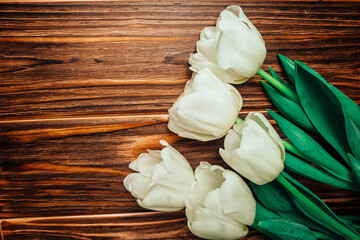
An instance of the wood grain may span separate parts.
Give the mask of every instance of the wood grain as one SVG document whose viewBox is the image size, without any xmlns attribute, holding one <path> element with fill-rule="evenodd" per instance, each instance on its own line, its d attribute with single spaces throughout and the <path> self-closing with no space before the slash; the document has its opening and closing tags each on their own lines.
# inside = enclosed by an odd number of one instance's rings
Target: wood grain
<svg viewBox="0 0 360 240">
<path fill-rule="evenodd" d="M 155 114 L 165 114 L 182 91 L 184 84 L 191 76 L 187 62 L 190 53 L 195 52 L 195 44 L 203 27 L 213 25 L 220 11 L 231 2 L 193 2 L 165 2 L 160 5 L 153 2 L 126 1 L 105 3 L 7 4 L 2 6 L 0 26 L 0 59 L 1 63 L 0 84 L 0 119 L 25 119 L 84 116 Z M 311 3 L 295 3 L 239 2 L 247 15 L 259 29 L 265 39 L 268 51 L 268 56 L 264 66 L 269 64 L 279 71 L 276 54 L 281 53 L 306 63 L 320 72 L 330 81 L 359 103 L 359 41 L 359 3 Z M 264 96 L 257 76 L 239 88 L 245 100 L 244 109 L 263 109 L 272 106 Z"/>
<path fill-rule="evenodd" d="M 193 53 L 202 27 L 214 25 L 218 14 L 228 5 L 239 4 L 264 37 L 268 53 L 264 66 L 270 65 L 284 77 L 275 54 L 280 53 L 308 64 L 356 102 L 360 103 L 360 2 L 254 1 L 138 1 L 88 1 L 36 1 L 0 2 L 0 227 L 2 239 L 197 239 L 187 228 L 184 212 L 162 213 L 147 211 L 138 206 L 134 198 L 124 189 L 122 181 L 129 172 L 128 164 L 147 149 L 161 149 L 159 139 L 165 139 L 183 154 L 194 168 L 202 160 L 227 167 L 220 158 L 217 149 L 223 145 L 223 139 L 205 143 L 180 138 L 167 129 L 167 111 L 183 90 L 184 84 L 191 76 L 188 64 L 189 53 Z M 360 198 L 353 192 L 345 191 L 294 176 L 321 197 L 339 215 L 360 214 Z M 249 111 L 260 111 L 264 113 L 266 108 L 274 109 L 259 84 L 260 77 L 255 76 L 245 84 L 237 87 L 245 101 L 240 117 L 244 117 Z M 266 239 L 263 235 L 252 229 L 246 239 Z"/>
<path fill-rule="evenodd" d="M 148 212 L 144 215 L 140 214 L 145 210 L 137 205 L 135 200 L 124 188 L 122 182 L 125 176 L 129 173 L 128 164 L 147 149 L 161 149 L 159 139 L 165 139 L 182 153 L 195 168 L 202 160 L 227 167 L 220 159 L 217 148 L 222 145 L 222 139 L 208 143 L 182 139 L 170 133 L 166 126 L 166 116 L 144 116 L 129 121 L 129 117 L 107 118 L 66 119 L 3 123 L 0 156 L 6 156 L 2 163 L 0 187 L 2 191 L 0 199 L 2 226 L 6 239 L 38 238 L 43 239 L 110 239 L 116 236 L 121 239 L 125 236 L 129 239 L 139 239 L 139 234 L 145 234 L 140 238 L 151 239 L 188 238 L 189 234 L 183 212 L 169 214 Z M 360 211 L 360 199 L 354 192 L 342 191 L 323 184 L 319 184 L 297 177 L 314 191 L 337 213 L 347 215 Z M 250 236 L 256 237 L 260 236 L 254 232 Z M 130 225 L 134 221 L 139 221 L 134 226 Z M 171 232 L 167 225 L 173 225 Z M 91 216 L 95 213 L 101 216 Z"/>
</svg>

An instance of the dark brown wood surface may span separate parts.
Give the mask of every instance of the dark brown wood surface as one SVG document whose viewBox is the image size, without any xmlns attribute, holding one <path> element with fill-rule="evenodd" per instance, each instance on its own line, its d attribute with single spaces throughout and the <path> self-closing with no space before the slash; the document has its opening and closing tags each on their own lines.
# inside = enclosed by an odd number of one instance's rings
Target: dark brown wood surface
<svg viewBox="0 0 360 240">
<path fill-rule="evenodd" d="M 356 102 L 360 104 L 360 2 L 239 1 L 153 1 L 37 2 L 27 1 L 14 3 L 1 1 L 0 6 L 0 212 L 1 238 L 6 240 L 17 239 L 175 239 L 179 238 L 196 239 L 187 228 L 184 212 L 160 213 L 144 210 L 137 205 L 134 198 L 124 189 L 122 181 L 129 172 L 128 164 L 147 149 L 160 149 L 159 139 L 165 139 L 182 153 L 194 168 L 201 160 L 223 165 L 217 150 L 222 145 L 223 139 L 206 143 L 178 138 L 167 129 L 167 111 L 183 91 L 184 85 L 191 75 L 188 64 L 189 53 L 193 53 L 202 28 L 214 25 L 218 15 L 226 6 L 238 4 L 263 35 L 268 53 L 263 69 L 270 65 L 283 75 L 275 54 L 280 53 L 308 64 Z M 338 214 L 359 214 L 360 198 L 353 192 L 340 190 L 299 177 L 298 179 L 316 193 Z M 250 111 L 265 112 L 266 108 L 274 109 L 259 84 L 260 77 L 256 76 L 244 84 L 237 87 L 244 99 L 241 117 Z M 265 237 L 252 229 L 246 239 L 260 239 Z"/>
</svg>

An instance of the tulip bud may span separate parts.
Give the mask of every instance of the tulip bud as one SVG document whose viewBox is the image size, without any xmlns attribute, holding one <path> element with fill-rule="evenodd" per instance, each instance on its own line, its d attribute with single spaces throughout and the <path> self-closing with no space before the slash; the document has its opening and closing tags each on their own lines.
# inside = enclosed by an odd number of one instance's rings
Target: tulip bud
<svg viewBox="0 0 360 240">
<path fill-rule="evenodd" d="M 224 145 L 224 149 L 220 148 L 220 154 L 224 161 L 242 176 L 259 185 L 262 185 L 272 181 L 284 170 L 285 151 L 281 139 L 275 130 L 265 117 L 261 113 L 251 112 L 246 118 L 244 122 L 239 122 L 230 130 L 225 138 Z"/>
<path fill-rule="evenodd" d="M 197 53 L 191 55 L 189 61 L 191 71 L 197 72 L 206 67 L 210 69 L 218 78 L 227 83 L 231 83 L 238 84 L 243 83 L 256 74 L 264 62 L 266 55 L 266 50 L 264 41 L 261 35 L 254 25 L 250 21 L 239 6 L 228 6 L 226 10 L 222 11 L 218 19 L 215 27 L 208 27 L 204 28 L 200 35 L 200 39 L 197 44 Z"/>
<path fill-rule="evenodd" d="M 242 106 L 242 99 L 240 94 L 233 86 L 224 83 L 220 80 L 207 68 L 201 70 L 198 74 L 194 73 L 192 79 L 188 81 L 183 92 L 169 111 L 169 118 L 168 129 L 182 137 L 204 141 L 214 140 L 224 136 L 234 123 Z"/>
<path fill-rule="evenodd" d="M 129 167 L 133 170 L 139 172 L 130 174 L 124 179 L 124 187 L 136 198 L 139 205 L 144 208 L 157 211 L 174 211 L 182 209 L 185 205 L 184 201 L 188 194 L 191 186 L 194 181 L 194 175 L 193 170 L 186 159 L 176 150 L 163 140 L 159 142 L 166 147 L 161 150 L 148 150 L 148 153 L 141 154 L 137 159 L 130 163 Z"/>
<path fill-rule="evenodd" d="M 248 231 L 247 225 L 252 225 L 255 217 L 255 213 L 256 203 L 251 191 L 247 185 L 241 178 L 241 177 L 232 171 L 223 169 L 221 166 L 213 165 L 213 166 L 206 162 L 201 162 L 195 171 L 196 182 L 194 182 L 189 195 L 186 201 L 186 215 L 188 219 L 188 226 L 191 231 L 199 237 L 207 239 L 237 239 L 246 235 Z"/>
</svg>

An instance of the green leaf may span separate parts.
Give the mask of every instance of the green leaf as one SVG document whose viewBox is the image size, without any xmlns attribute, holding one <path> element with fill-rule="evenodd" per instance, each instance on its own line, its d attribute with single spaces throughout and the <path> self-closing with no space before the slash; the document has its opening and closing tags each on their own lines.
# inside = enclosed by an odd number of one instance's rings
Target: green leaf
<svg viewBox="0 0 360 240">
<path fill-rule="evenodd" d="M 315 240 L 317 239 L 310 229 L 302 224 L 296 223 L 286 219 L 270 219 L 262 221 L 259 222 L 259 226 L 271 232 L 280 239 L 287 240 L 302 240 L 300 239 L 306 240 L 310 240 L 314 239 Z"/>
<path fill-rule="evenodd" d="M 350 162 L 350 166 L 354 176 L 355 180 L 359 185 L 360 183 L 360 161 L 350 154 L 348 154 L 349 162 Z"/>
<path fill-rule="evenodd" d="M 304 156 L 309 161 L 319 166 L 341 179 L 352 183 L 352 174 L 350 170 L 349 170 L 334 158 L 324 149 L 312 138 L 302 130 L 278 114 L 268 109 L 269 114 L 273 117 L 283 132 L 289 139 L 292 143 Z"/>
<path fill-rule="evenodd" d="M 249 186 L 250 184 L 251 188 L 261 203 L 268 209 L 274 212 L 278 212 L 280 211 L 282 212 L 291 211 L 294 209 L 294 205 L 292 203 L 286 190 L 279 184 L 274 181 L 263 185 L 258 185 L 250 181 L 249 182 Z"/>
<path fill-rule="evenodd" d="M 360 127 L 360 107 L 353 101 L 338 89 L 325 80 L 321 75 L 311 68 L 305 64 L 297 61 L 296 62 L 300 65 L 307 71 L 314 76 L 320 81 L 327 86 L 327 87 L 336 97 L 338 101 L 342 108 L 345 121 L 346 133 L 349 144 L 354 156 L 360 158 L 359 148 L 357 148 L 357 142 L 353 142 L 354 140 L 359 142 L 360 134 L 355 135 L 352 128 L 356 128 L 358 134 Z"/>
<path fill-rule="evenodd" d="M 349 145 L 355 157 L 359 159 L 360 157 L 360 132 L 359 128 L 352 119 L 352 118 L 345 110 L 344 112 L 345 122 L 346 132 Z"/>
<path fill-rule="evenodd" d="M 294 91 L 295 91 L 295 88 L 291 85 L 283 80 L 269 65 L 269 69 L 270 73 L 272 76 L 273 77 L 288 88 L 289 88 Z"/>
<path fill-rule="evenodd" d="M 330 173 L 314 167 L 311 165 L 288 153 L 286 153 L 286 158 L 284 163 L 285 165 L 285 169 L 290 170 L 290 171 L 310 179 L 318 181 L 329 185 L 343 189 L 355 191 L 360 191 L 360 186 L 356 184 L 349 182 L 343 180 L 337 177 Z"/>
<path fill-rule="evenodd" d="M 344 223 L 345 223 L 352 226 L 353 228 L 359 232 L 360 232 L 360 216 L 348 215 L 346 216 L 340 216 L 340 217 Z"/>
<path fill-rule="evenodd" d="M 252 227 L 261 232 L 267 236 L 274 240 L 276 240 L 279 238 L 272 233 L 273 232 L 268 231 L 265 229 L 259 226 L 259 222 L 255 220 L 251 226 Z"/>
<path fill-rule="evenodd" d="M 303 128 L 316 132 L 316 130 L 313 126 L 303 109 L 298 103 L 291 100 L 272 87 L 268 84 L 261 80 L 260 81 L 265 91 L 271 100 L 280 112 L 289 120 L 295 124 Z"/>
<path fill-rule="evenodd" d="M 260 221 L 268 219 L 280 218 L 280 216 L 274 212 L 269 210 L 262 205 L 262 204 L 257 201 L 256 204 L 256 214 L 255 219 L 256 221 Z"/>
<path fill-rule="evenodd" d="M 300 211 L 301 211 L 310 218 L 325 227 L 337 234 L 346 238 L 347 239 L 360 239 L 360 234 L 350 226 L 346 224 L 335 214 L 332 211 L 323 201 L 308 189 L 285 172 L 282 172 L 277 179 L 290 191 L 293 201 Z M 297 194 L 298 191 L 301 195 Z"/>
<path fill-rule="evenodd" d="M 293 61 L 281 54 L 278 54 L 278 56 L 280 60 L 286 74 L 292 84 L 295 85 L 295 62 Z"/>
<path fill-rule="evenodd" d="M 304 64 L 298 61 L 295 61 L 295 85 L 302 106 L 306 113 L 317 130 L 337 151 L 347 162 L 347 153 L 351 152 L 351 149 L 348 143 L 345 126 L 345 120 L 342 106 L 335 94 L 330 89 L 322 77 L 313 70 Z"/>
<path fill-rule="evenodd" d="M 276 218 L 276 216 L 293 221 L 299 223 L 306 225 L 310 228 L 327 234 L 332 234 L 327 229 L 318 224 L 307 217 L 297 209 L 288 193 L 285 188 L 275 181 L 268 183 L 264 185 L 258 185 L 250 181 L 249 180 L 249 185 L 260 203 L 257 203 L 257 211 L 259 206 L 260 213 L 259 217 L 256 211 L 256 220 L 260 221 L 265 219 Z M 271 213 L 275 213 L 277 215 L 268 215 Z M 266 212 L 267 209 L 270 213 Z M 262 206 L 265 209 L 261 209 Z"/>
</svg>

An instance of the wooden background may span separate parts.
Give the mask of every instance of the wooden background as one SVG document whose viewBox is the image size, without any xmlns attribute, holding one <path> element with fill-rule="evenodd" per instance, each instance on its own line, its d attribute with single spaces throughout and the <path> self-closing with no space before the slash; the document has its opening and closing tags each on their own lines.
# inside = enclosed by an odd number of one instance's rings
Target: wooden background
<svg viewBox="0 0 360 240">
<path fill-rule="evenodd" d="M 183 91 L 184 85 L 191 75 L 188 64 L 189 53 L 193 53 L 202 28 L 214 25 L 218 15 L 228 5 L 239 4 L 262 34 L 269 52 L 263 67 L 270 65 L 282 74 L 276 54 L 280 53 L 308 64 L 359 104 L 360 96 L 360 2 L 239 1 L 201 1 L 173 0 L 167 1 L 154 1 L 72 2 L 26 1 L 22 3 L 0 2 L 0 214 L 1 238 L 6 240 L 21 239 L 197 239 L 188 231 L 184 212 L 160 213 L 144 210 L 137 205 L 134 198 L 124 189 L 122 181 L 129 172 L 128 164 L 147 148 L 160 149 L 159 139 L 165 139 L 181 152 L 194 168 L 201 160 L 223 165 L 217 150 L 223 144 L 223 139 L 205 143 L 178 138 L 167 129 L 167 111 Z M 358 214 L 360 209 L 360 198 L 354 193 L 337 189 L 321 184 L 297 178 L 320 196 L 338 214 Z M 274 109 L 259 84 L 259 77 L 255 76 L 245 84 L 237 87 L 243 96 L 244 106 L 240 116 L 244 116 L 250 111 L 260 111 L 264 113 L 266 108 Z M 252 229 L 247 239 L 262 239 L 262 235 Z"/>
</svg>

